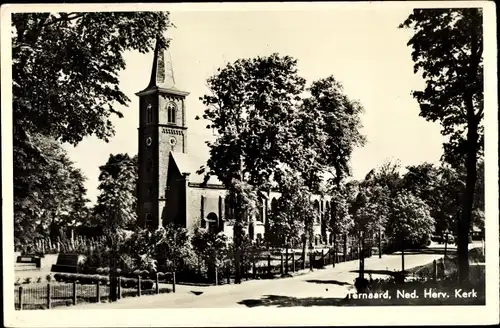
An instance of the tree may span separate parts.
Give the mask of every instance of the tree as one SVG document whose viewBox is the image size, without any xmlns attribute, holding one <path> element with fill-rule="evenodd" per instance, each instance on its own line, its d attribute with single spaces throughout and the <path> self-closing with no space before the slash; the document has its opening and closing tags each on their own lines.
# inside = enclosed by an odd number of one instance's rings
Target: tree
<svg viewBox="0 0 500 328">
<path fill-rule="evenodd" d="M 207 275 L 209 278 L 218 283 L 218 274 L 219 268 L 223 266 L 224 262 L 227 258 L 228 254 L 228 241 L 226 236 L 223 232 L 215 233 L 212 231 L 196 228 L 193 233 L 191 239 L 191 244 L 194 251 L 198 257 L 208 270 Z"/>
<path fill-rule="evenodd" d="M 359 102 L 350 100 L 344 93 L 342 84 L 332 76 L 326 78 L 314 81 L 309 89 L 310 96 L 304 99 L 302 107 L 301 118 L 298 129 L 303 129 L 301 136 L 304 140 L 302 146 L 314 155 L 312 162 L 318 165 L 311 165 L 310 161 L 305 167 L 297 168 L 302 172 L 309 172 L 309 176 L 319 176 L 326 171 L 333 176 L 333 183 L 339 185 L 344 178 L 351 175 L 349 161 L 355 147 L 362 147 L 367 140 L 360 132 L 362 126 L 360 117 L 364 110 Z"/>
<path fill-rule="evenodd" d="M 32 136 L 32 143 L 43 157 L 31 156 L 31 152 L 18 148 L 14 148 L 14 163 L 18 163 L 14 167 L 14 235 L 16 243 L 28 243 L 39 237 L 46 236 L 50 233 L 54 237 L 59 236 L 59 229 L 74 226 L 85 214 L 87 207 L 86 191 L 84 184 L 86 179 L 80 170 L 74 167 L 74 163 L 69 158 L 66 152 L 55 139 L 38 134 Z"/>
<path fill-rule="evenodd" d="M 205 168 L 199 171 L 207 176 L 216 175 L 229 191 L 234 204 L 231 207 L 233 212 L 236 265 L 239 271 L 239 245 L 243 232 L 243 227 L 248 216 L 243 209 L 245 199 L 257 191 L 268 191 L 271 187 L 274 174 L 295 159 L 300 159 L 299 141 L 294 136 L 293 125 L 297 118 L 296 103 L 300 100 L 299 96 L 304 88 L 304 79 L 297 75 L 296 60 L 288 56 L 280 57 L 277 53 L 270 56 L 238 60 L 225 66 L 207 81 L 210 94 L 200 98 L 206 107 L 203 117 L 211 122 L 207 127 L 216 131 L 217 139 L 213 142 L 208 142 L 210 157 Z M 239 272 L 235 280 L 239 281 Z"/>
<path fill-rule="evenodd" d="M 165 271 L 172 271 L 174 272 L 188 268 L 193 264 L 188 261 L 193 258 L 192 254 L 192 250 L 190 246 L 190 239 L 189 234 L 186 228 L 172 224 L 167 224 L 165 227 L 161 227 L 153 233 L 153 241 L 155 256 L 157 260 L 159 268 Z"/>
<path fill-rule="evenodd" d="M 401 251 L 402 257 L 402 272 L 404 275 L 404 251 L 407 244 L 418 243 L 418 241 L 432 233 L 434 225 L 434 219 L 430 216 L 430 212 L 426 203 L 414 195 L 405 191 L 401 191 L 396 197 L 392 199 L 390 208 L 391 214 L 387 223 L 386 234 L 392 238 L 394 243 L 398 245 Z"/>
<path fill-rule="evenodd" d="M 99 184 L 98 188 L 101 192 L 97 199 L 94 209 L 95 224 L 99 226 L 104 230 L 115 229 L 126 229 L 133 230 L 136 223 L 137 187 L 138 171 L 137 160 L 137 156 L 131 157 L 127 154 L 111 154 L 105 164 L 100 167 Z"/>
<path fill-rule="evenodd" d="M 349 183 L 334 187 L 331 193 L 331 213 L 328 217 L 327 228 L 333 236 L 335 255 L 336 259 L 338 246 L 337 243 L 337 235 L 347 235 L 348 232 L 352 230 L 354 224 L 353 219 L 349 211 L 349 206 L 351 197 L 350 192 Z"/>
<path fill-rule="evenodd" d="M 420 105 L 420 115 L 429 121 L 438 121 L 443 125 L 442 134 L 450 138 L 444 145 L 444 160 L 466 168 L 466 183 L 463 195 L 463 210 L 458 220 L 458 235 L 457 252 L 459 260 L 459 280 L 465 283 L 469 278 L 468 245 L 469 228 L 472 218 L 474 197 L 477 175 L 477 160 L 482 154 L 484 141 L 483 130 L 483 68 L 482 57 L 483 47 L 482 24 L 482 10 L 477 8 L 458 8 L 453 9 L 415 9 L 400 27 L 410 28 L 414 30 L 414 34 L 407 44 L 413 48 L 412 56 L 415 73 L 421 72 L 427 87 L 422 91 L 417 91 L 413 93 Z"/>
<path fill-rule="evenodd" d="M 117 271 L 120 255 L 119 248 L 124 239 L 124 232 L 132 227 L 137 222 L 136 207 L 137 200 L 136 195 L 137 165 L 127 154 L 110 155 L 106 164 L 100 167 L 99 184 L 98 188 L 101 192 L 98 197 L 94 212 L 97 224 L 101 226 L 103 232 L 106 237 L 108 246 L 110 250 L 110 279 L 111 283 L 110 300 L 117 300 Z"/>
<path fill-rule="evenodd" d="M 114 133 L 113 126 L 110 120 L 112 114 L 123 116 L 115 105 L 125 106 L 130 100 L 118 87 L 118 75 L 126 66 L 123 57 L 125 51 L 134 50 L 146 53 L 152 49 L 157 38 L 164 43 L 169 43 L 162 33 L 170 26 L 169 12 L 109 12 L 61 13 L 17 13 L 12 15 L 13 109 L 15 140 L 25 139 L 34 133 L 40 133 L 64 142 L 76 144 L 85 136 L 94 134 L 101 139 L 108 140 Z"/>
<path fill-rule="evenodd" d="M 17 13 L 12 15 L 12 47 L 14 183 L 16 240 L 31 240 L 36 234 L 36 225 L 40 217 L 61 200 L 55 193 L 56 187 L 64 194 L 71 193 L 63 183 L 54 176 L 54 160 L 52 151 L 60 152 L 57 142 L 67 142 L 75 145 L 88 135 L 94 135 L 106 141 L 114 134 L 111 115 L 123 116 L 118 107 L 128 104 L 129 100 L 119 87 L 119 74 L 125 67 L 123 56 L 124 51 L 135 50 L 144 53 L 152 49 L 154 41 L 158 38 L 167 45 L 168 41 L 162 34 L 170 25 L 168 12 L 110 12 L 62 13 Z M 74 178 L 81 181 L 75 172 Z M 73 185 L 80 186 L 76 180 Z"/>
<path fill-rule="evenodd" d="M 287 172 L 276 177 L 279 185 L 280 195 L 277 201 L 276 211 L 269 216 L 269 229 L 278 240 L 280 244 L 285 246 L 287 258 L 288 256 L 288 250 L 291 245 L 302 243 L 304 250 L 306 241 L 311 239 L 314 221 L 318 218 L 318 214 L 311 201 L 311 194 L 308 187 L 304 185 L 304 181 L 299 174 L 291 172 Z"/>
</svg>

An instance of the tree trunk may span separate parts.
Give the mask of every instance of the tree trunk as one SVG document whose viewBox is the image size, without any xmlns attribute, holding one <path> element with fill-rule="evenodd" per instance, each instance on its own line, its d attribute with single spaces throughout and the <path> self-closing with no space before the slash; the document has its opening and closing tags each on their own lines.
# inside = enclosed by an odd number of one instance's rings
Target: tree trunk
<svg viewBox="0 0 500 328">
<path fill-rule="evenodd" d="M 381 238 L 382 240 L 381 236 L 381 232 L 379 228 L 378 239 L 378 252 L 379 258 L 382 258 L 382 253 Z"/>
<path fill-rule="evenodd" d="M 305 264 L 306 260 L 306 248 L 307 238 L 304 236 L 302 240 L 302 265 L 301 269 L 304 270 L 306 266 Z"/>
<path fill-rule="evenodd" d="M 289 251 L 288 253 L 289 248 L 288 241 L 285 246 L 286 247 L 285 250 L 285 274 L 288 274 L 288 257 Z"/>
<path fill-rule="evenodd" d="M 359 245 L 360 250 L 359 259 L 359 275 L 360 279 L 364 279 L 364 236 L 362 236 Z"/>
<path fill-rule="evenodd" d="M 402 274 L 404 275 L 405 268 L 404 255 L 404 238 L 405 237 L 401 238 L 401 247 L 402 263 Z"/>
<path fill-rule="evenodd" d="M 344 234 L 344 238 L 343 253 L 344 262 L 348 261 L 347 260 L 347 234 Z"/>
<path fill-rule="evenodd" d="M 337 257 L 337 247 L 336 238 L 336 234 L 333 234 L 332 238 L 333 250 L 333 266 L 334 268 L 336 263 Z"/>
<path fill-rule="evenodd" d="M 444 260 L 442 261 L 446 260 L 447 254 L 448 237 L 448 231 L 445 235 L 445 243 L 444 256 Z"/>
<path fill-rule="evenodd" d="M 457 249 L 459 273 L 459 282 L 468 282 L 469 276 L 468 240 L 472 214 L 475 188 L 477 173 L 478 132 L 478 128 L 480 117 L 476 116 L 473 100 L 473 96 L 474 92 L 483 93 L 481 81 L 479 81 L 478 70 L 482 55 L 482 45 L 479 41 L 479 33 L 482 33 L 481 28 L 481 20 L 476 22 L 475 28 L 470 28 L 471 46 L 471 55 L 466 82 L 470 85 L 464 92 L 463 97 L 466 108 L 467 120 L 467 139 L 466 144 L 467 148 L 466 159 L 466 184 L 464 196 L 462 217 L 458 221 L 458 234 Z M 480 111 L 484 110 L 481 107 Z"/>
</svg>

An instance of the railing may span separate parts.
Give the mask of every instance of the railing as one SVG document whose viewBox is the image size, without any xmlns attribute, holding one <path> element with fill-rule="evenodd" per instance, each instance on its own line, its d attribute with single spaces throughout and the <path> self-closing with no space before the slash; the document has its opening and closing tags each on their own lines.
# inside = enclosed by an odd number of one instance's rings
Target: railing
<svg viewBox="0 0 500 328">
<path fill-rule="evenodd" d="M 74 305 L 82 303 L 97 303 L 109 301 L 110 297 L 110 284 L 103 284 L 98 280 L 94 283 L 83 284 L 75 281 L 71 283 L 65 282 L 58 282 L 43 284 L 24 284 L 20 286 L 15 286 L 14 290 L 15 310 L 21 310 L 50 309 L 51 307 Z M 176 283 L 175 278 L 175 273 L 169 273 L 167 274 L 156 274 L 156 280 L 137 278 L 118 278 L 117 294 L 117 298 L 136 297 L 147 295 L 175 292 Z M 165 282 L 169 284 L 169 287 L 165 286 Z M 147 284 L 144 282 L 151 282 Z"/>
</svg>

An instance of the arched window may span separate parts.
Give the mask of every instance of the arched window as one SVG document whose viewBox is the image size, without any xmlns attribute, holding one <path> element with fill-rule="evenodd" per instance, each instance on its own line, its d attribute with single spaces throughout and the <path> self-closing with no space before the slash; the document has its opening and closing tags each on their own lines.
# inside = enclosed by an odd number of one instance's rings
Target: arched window
<svg viewBox="0 0 500 328">
<path fill-rule="evenodd" d="M 152 123 L 153 119 L 153 116 L 152 109 L 151 105 L 148 105 L 146 111 L 146 123 Z"/>
<path fill-rule="evenodd" d="M 316 218 L 316 222 L 319 223 L 320 221 L 320 205 L 318 200 L 315 200 L 314 203 L 314 209 L 315 209 L 317 213 L 316 212 L 317 217 Z"/>
<path fill-rule="evenodd" d="M 176 105 L 173 103 L 169 103 L 167 106 L 168 123 L 176 123 Z"/>
<path fill-rule="evenodd" d="M 218 233 L 218 219 L 217 215 L 213 212 L 212 212 L 208 214 L 206 220 L 208 223 L 208 227 L 210 232 L 215 234 Z"/>
</svg>

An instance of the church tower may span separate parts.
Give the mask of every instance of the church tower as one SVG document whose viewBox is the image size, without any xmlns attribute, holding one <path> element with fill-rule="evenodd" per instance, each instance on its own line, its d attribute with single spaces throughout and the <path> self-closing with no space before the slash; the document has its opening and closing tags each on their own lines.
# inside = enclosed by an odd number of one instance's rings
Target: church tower
<svg viewBox="0 0 500 328">
<path fill-rule="evenodd" d="M 185 109 L 185 98 L 189 93 L 176 89 L 170 53 L 157 40 L 155 48 L 150 82 L 146 89 L 135 94 L 139 97 L 138 160 L 139 169 L 138 190 L 138 214 L 139 226 L 155 229 L 161 225 L 161 212 L 165 206 L 167 190 L 167 177 L 170 160 L 170 152 L 187 153 L 187 133 Z"/>
</svg>

